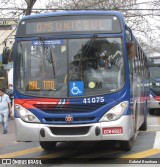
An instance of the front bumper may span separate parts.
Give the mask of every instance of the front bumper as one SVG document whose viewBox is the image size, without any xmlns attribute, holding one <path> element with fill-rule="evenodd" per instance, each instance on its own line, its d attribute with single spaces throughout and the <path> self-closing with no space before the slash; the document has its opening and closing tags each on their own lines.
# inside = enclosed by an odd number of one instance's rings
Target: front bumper
<svg viewBox="0 0 160 167">
<path fill-rule="evenodd" d="M 159 109 L 160 107 L 160 101 L 155 100 L 157 99 L 151 98 L 151 100 L 149 100 L 147 104 L 148 104 L 148 108 L 151 109 Z"/>
<path fill-rule="evenodd" d="M 121 118 L 115 121 L 107 122 L 100 122 L 92 124 L 84 124 L 72 125 L 74 124 L 62 125 L 42 124 L 36 124 L 23 122 L 20 118 L 16 118 L 15 120 L 16 124 L 16 137 L 17 141 L 82 141 L 109 140 L 128 140 L 132 137 L 133 133 L 133 120 L 132 116 L 122 116 Z M 121 127 L 122 129 L 122 133 L 118 134 L 103 134 L 102 128 L 112 128 L 116 127 Z M 69 133 L 71 133 L 73 127 L 74 131 L 75 131 L 81 128 L 82 130 L 87 128 L 87 132 L 86 129 L 83 135 L 83 132 L 79 133 L 67 134 L 68 133 L 67 128 L 70 128 Z M 63 130 L 61 135 L 60 133 L 59 135 L 58 129 L 59 129 Z M 58 134 L 53 131 L 53 129 L 57 129 Z M 98 128 L 99 132 L 97 136 L 97 133 L 96 134 Z"/>
</svg>

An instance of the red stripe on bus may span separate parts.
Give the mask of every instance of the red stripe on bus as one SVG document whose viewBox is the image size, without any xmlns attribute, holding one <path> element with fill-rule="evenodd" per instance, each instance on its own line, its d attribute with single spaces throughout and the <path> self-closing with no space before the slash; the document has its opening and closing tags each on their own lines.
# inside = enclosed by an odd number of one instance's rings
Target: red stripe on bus
<svg viewBox="0 0 160 167">
<path fill-rule="evenodd" d="M 33 105 L 47 105 L 45 106 L 50 105 L 57 105 L 60 101 L 60 99 L 48 99 L 44 98 L 46 99 L 40 98 L 36 99 L 15 99 L 14 102 L 16 104 L 18 104 L 24 107 L 25 108 L 31 108 L 29 109 L 33 108 L 37 108 Z M 68 100 L 66 104 L 70 103 L 69 102 Z"/>
<path fill-rule="evenodd" d="M 158 101 L 160 101 L 160 96 L 157 96 L 154 98 Z"/>
</svg>

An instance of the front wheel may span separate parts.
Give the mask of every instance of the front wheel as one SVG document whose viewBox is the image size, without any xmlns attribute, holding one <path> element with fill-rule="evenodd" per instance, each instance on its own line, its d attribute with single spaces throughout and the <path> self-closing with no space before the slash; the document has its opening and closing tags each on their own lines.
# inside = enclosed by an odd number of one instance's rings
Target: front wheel
<svg viewBox="0 0 160 167">
<path fill-rule="evenodd" d="M 49 141 L 41 141 L 39 142 L 41 147 L 45 150 L 48 151 L 52 151 L 56 146 L 57 142 Z"/>
<path fill-rule="evenodd" d="M 146 131 L 147 129 L 147 113 L 144 118 L 144 122 L 142 124 L 139 129 L 141 131 Z"/>
<path fill-rule="evenodd" d="M 121 150 L 124 151 L 130 151 L 132 148 L 134 140 L 134 138 L 133 136 L 130 140 L 124 141 L 119 141 L 119 145 Z"/>
</svg>

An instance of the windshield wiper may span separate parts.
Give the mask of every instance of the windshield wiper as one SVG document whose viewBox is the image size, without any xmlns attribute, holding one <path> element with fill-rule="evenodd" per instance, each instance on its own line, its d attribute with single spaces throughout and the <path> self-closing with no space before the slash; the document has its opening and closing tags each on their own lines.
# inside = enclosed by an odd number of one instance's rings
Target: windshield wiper
<svg viewBox="0 0 160 167">
<path fill-rule="evenodd" d="M 55 78 L 56 78 L 55 68 L 54 63 L 52 50 L 50 46 L 46 46 L 44 39 L 44 37 L 40 37 L 38 38 L 42 41 L 43 47 L 43 52 L 45 56 L 48 61 L 52 66 L 53 73 Z"/>
<path fill-rule="evenodd" d="M 78 75 L 80 79 L 81 77 L 80 71 L 82 64 L 82 60 L 83 62 L 84 58 L 86 58 L 94 43 L 97 36 L 97 34 L 93 34 L 93 35 L 87 45 L 84 51 L 82 51 L 84 46 L 82 45 L 80 56 L 80 58 L 78 70 Z"/>
</svg>

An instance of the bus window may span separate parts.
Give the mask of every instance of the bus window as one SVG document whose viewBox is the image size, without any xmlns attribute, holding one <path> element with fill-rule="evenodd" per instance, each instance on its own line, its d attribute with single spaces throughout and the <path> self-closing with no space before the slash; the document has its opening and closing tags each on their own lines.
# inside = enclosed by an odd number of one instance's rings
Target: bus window
<svg viewBox="0 0 160 167">
<path fill-rule="evenodd" d="M 126 34 L 126 41 L 128 54 L 128 58 L 131 59 L 135 57 L 136 55 L 135 49 L 135 45 L 133 40 L 132 37 L 132 33 L 130 29 L 129 28 L 128 26 L 125 32 Z"/>
<path fill-rule="evenodd" d="M 70 52 L 69 54 L 70 56 L 69 68 L 70 74 L 69 76 L 70 80 L 83 80 L 85 84 L 85 94 L 87 95 L 96 94 L 104 92 L 108 93 L 111 92 L 117 91 L 124 86 L 124 64 L 121 39 L 119 38 L 98 38 L 96 39 L 92 39 L 95 41 L 91 41 L 87 39 L 75 40 L 70 40 L 69 44 Z M 91 89 L 90 86 L 89 86 L 91 82 L 95 84 L 94 85 Z"/>
<path fill-rule="evenodd" d="M 65 50 L 65 45 L 52 44 L 52 45 L 47 44 L 44 47 L 42 43 L 38 44 L 34 44 L 34 41 L 24 41 L 19 43 L 17 47 L 19 59 L 18 59 L 20 66 L 16 68 L 20 68 L 16 71 L 18 72 L 17 76 L 19 76 L 18 84 L 18 88 L 21 92 L 22 90 L 27 93 L 37 95 L 41 94 L 44 91 L 51 90 L 55 90 L 58 95 L 57 96 L 62 93 L 64 94 L 64 92 L 60 92 L 63 90 L 61 90 L 64 85 L 65 89 L 65 93 L 67 94 L 67 89 L 64 82 L 64 79 L 66 74 L 67 62 L 67 58 Z M 51 41 L 54 43 L 56 41 Z M 23 63 L 24 61 L 25 59 L 25 63 Z"/>
</svg>

